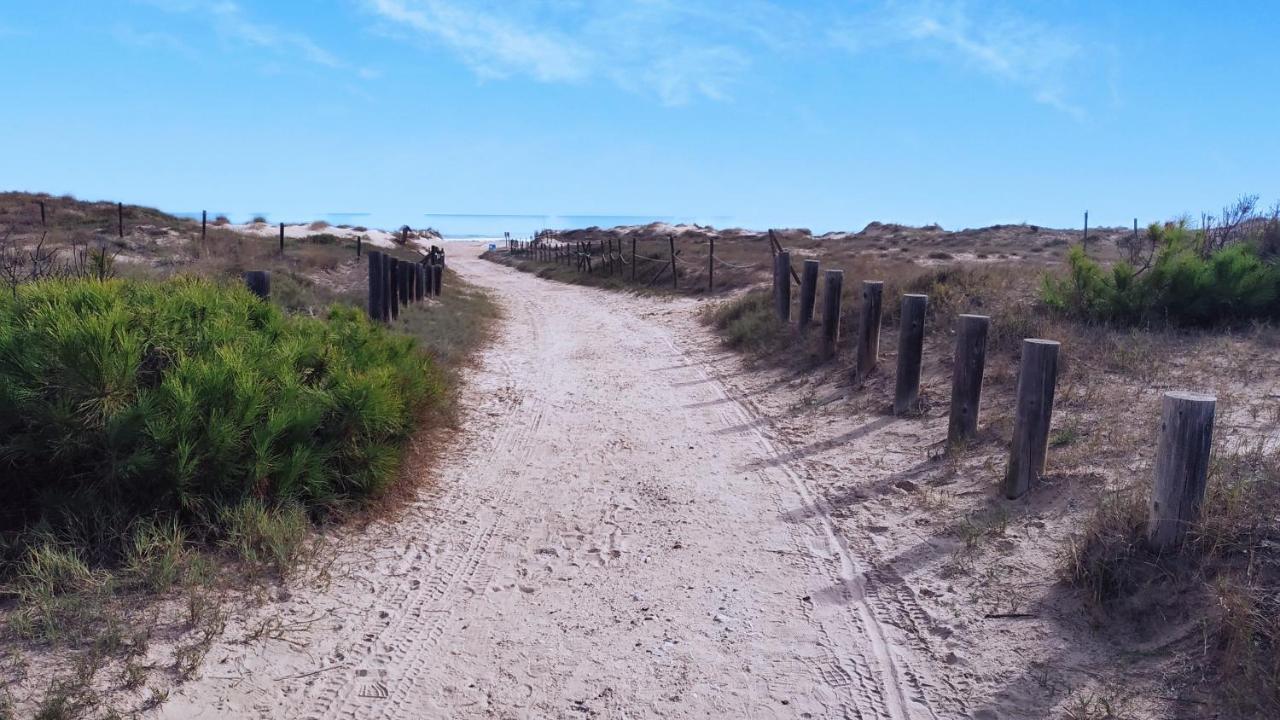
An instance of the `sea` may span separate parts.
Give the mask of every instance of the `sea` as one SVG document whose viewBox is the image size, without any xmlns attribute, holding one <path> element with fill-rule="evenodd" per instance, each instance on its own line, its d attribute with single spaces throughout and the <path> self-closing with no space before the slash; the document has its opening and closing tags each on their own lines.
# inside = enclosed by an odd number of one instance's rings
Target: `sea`
<svg viewBox="0 0 1280 720">
<path fill-rule="evenodd" d="M 501 239 L 508 232 L 513 239 L 526 238 L 541 230 L 640 225 L 656 222 L 675 224 L 695 223 L 726 227 L 733 226 L 733 217 L 723 216 L 608 215 L 604 214 L 473 214 L 451 213 L 396 214 L 372 212 L 320 212 L 310 215 L 292 213 L 287 216 L 266 212 L 234 213 L 209 210 L 208 217 L 211 221 L 221 215 L 239 224 L 260 217 L 270 223 L 283 222 L 287 224 L 322 220 L 334 225 L 344 225 L 393 230 L 408 225 L 414 228 L 435 228 L 447 240 Z M 200 220 L 201 211 L 173 212 L 177 216 Z"/>
</svg>

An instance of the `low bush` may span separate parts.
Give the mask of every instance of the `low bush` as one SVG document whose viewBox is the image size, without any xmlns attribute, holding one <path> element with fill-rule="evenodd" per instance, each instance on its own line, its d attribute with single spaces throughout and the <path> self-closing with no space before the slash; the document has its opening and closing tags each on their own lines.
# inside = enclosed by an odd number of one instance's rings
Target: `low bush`
<svg viewBox="0 0 1280 720">
<path fill-rule="evenodd" d="M 20 286 L 15 296 L 0 297 L 0 529 L 13 532 L 36 526 L 74 533 L 89 548 L 113 547 L 124 556 L 127 542 L 103 543 L 124 536 L 141 518 L 172 518 L 205 539 L 220 538 L 231 509 L 253 501 L 267 508 L 294 506 L 316 512 L 373 495 L 394 477 L 401 447 L 422 407 L 444 397 L 443 381 L 433 362 L 408 339 L 374 326 L 355 308 L 334 307 L 325 318 L 290 317 L 241 289 L 195 279 L 178 279 L 159 283 L 131 281 L 50 281 Z"/>
<path fill-rule="evenodd" d="M 1154 321 L 1203 326 L 1227 322 L 1280 317 L 1280 268 L 1262 258 L 1254 244 L 1243 242 L 1231 244 L 1206 253 L 1202 233 L 1190 231 L 1182 222 L 1150 226 L 1148 234 L 1153 256 L 1141 269 L 1124 260 L 1106 269 L 1077 246 L 1070 251 L 1066 276 L 1045 278 L 1042 295 L 1046 303 L 1056 311 L 1082 319 L 1121 324 L 1140 324 Z"/>
<path fill-rule="evenodd" d="M 767 291 L 754 290 L 716 306 L 707 318 L 720 333 L 729 347 L 751 353 L 765 354 L 779 350 L 787 343 L 790 336 L 787 326 L 777 318 L 771 293 Z"/>
</svg>

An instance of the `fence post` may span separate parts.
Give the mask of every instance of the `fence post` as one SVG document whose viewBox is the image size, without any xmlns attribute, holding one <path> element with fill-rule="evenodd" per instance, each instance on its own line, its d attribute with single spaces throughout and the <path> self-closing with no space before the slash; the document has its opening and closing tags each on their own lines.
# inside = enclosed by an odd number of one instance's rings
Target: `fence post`
<svg viewBox="0 0 1280 720">
<path fill-rule="evenodd" d="M 673 290 L 678 288 L 677 275 L 676 257 L 674 239 L 674 235 L 669 235 L 669 244 L 671 256 L 671 263 L 672 285 Z"/>
<path fill-rule="evenodd" d="M 401 275 L 401 261 L 397 258 L 392 258 L 392 276 L 387 287 L 387 294 L 390 298 L 392 314 L 392 319 L 395 320 L 399 318 L 399 288 L 401 288 L 401 284 L 399 284 L 399 275 Z"/>
<path fill-rule="evenodd" d="M 267 271 L 246 271 L 243 276 L 246 285 L 250 292 L 263 300 L 268 300 L 270 296 L 270 273 Z"/>
<path fill-rule="evenodd" d="M 381 315 L 381 320 L 385 322 L 389 322 L 391 318 L 392 292 L 391 285 L 392 281 L 391 270 L 391 256 L 382 252 L 381 271 L 382 278 L 380 287 Z"/>
<path fill-rule="evenodd" d="M 1216 402 L 1216 396 L 1187 392 L 1167 392 L 1163 397 L 1155 470 L 1155 482 L 1150 501 L 1148 540 L 1157 548 L 1167 548 L 1181 541 L 1190 525 L 1198 519 L 1206 488 L 1208 467 L 1210 459 Z"/>
<path fill-rule="evenodd" d="M 202 210 L 201 233 L 201 244 L 202 250 L 206 243 L 207 223 L 207 211 Z"/>
<path fill-rule="evenodd" d="M 380 321 L 382 317 L 382 302 L 381 298 L 382 288 L 382 253 L 372 250 L 368 255 L 368 314 L 371 320 Z"/>
<path fill-rule="evenodd" d="M 433 281 L 433 291 L 435 296 L 440 296 L 442 291 L 443 265 L 432 265 Z"/>
<path fill-rule="evenodd" d="M 415 264 L 409 261 L 402 260 L 400 264 L 400 272 L 401 276 L 400 281 L 400 300 L 402 306 L 407 306 L 413 301 L 413 268 Z"/>
<path fill-rule="evenodd" d="M 825 274 L 824 295 L 824 304 L 822 322 L 822 354 L 824 359 L 829 359 L 835 355 L 840 333 L 840 322 L 843 276 L 843 270 L 827 270 Z"/>
<path fill-rule="evenodd" d="M 785 323 L 790 321 L 791 297 L 790 254 L 786 251 L 779 251 L 774 258 L 775 265 L 774 272 L 774 296 L 776 315 L 779 320 Z"/>
<path fill-rule="evenodd" d="M 1053 403 L 1056 386 L 1057 362 L 1060 342 L 1041 339 L 1024 339 L 1017 388 L 1014 431 L 1004 488 L 1007 499 L 1016 499 L 1031 489 L 1044 474 Z"/>
<path fill-rule="evenodd" d="M 47 227 L 46 216 L 46 209 L 45 202 L 42 200 L 37 202 L 39 202 L 41 222 L 42 227 Z"/>
<path fill-rule="evenodd" d="M 900 312 L 897 369 L 895 383 L 894 414 L 901 415 L 915 411 L 918 407 L 925 322 L 928 299 L 927 295 L 919 294 L 903 294 Z"/>
<path fill-rule="evenodd" d="M 801 331 L 805 331 L 812 322 L 816 300 L 816 289 L 820 263 L 815 259 L 806 259 L 803 264 L 800 287 L 798 325 Z"/>
<path fill-rule="evenodd" d="M 978 422 L 988 331 L 990 320 L 988 316 L 965 314 L 959 316 L 952 372 L 952 390 L 948 431 L 948 443 L 956 443 L 971 439 L 976 433 Z"/>
<path fill-rule="evenodd" d="M 118 202 L 118 237 L 122 239 L 124 234 L 123 229 L 123 206 L 122 202 Z"/>
<path fill-rule="evenodd" d="M 362 248 L 362 236 L 357 234 L 356 239 L 356 251 L 357 259 L 361 258 Z"/>
<path fill-rule="evenodd" d="M 862 286 L 862 298 L 855 367 L 855 382 L 862 382 L 876 367 L 878 363 L 879 339 L 881 326 L 883 281 L 863 281 Z"/>
<path fill-rule="evenodd" d="M 636 279 L 637 267 L 636 239 L 633 235 L 631 239 L 631 281 L 635 283 Z"/>
<path fill-rule="evenodd" d="M 285 239 L 285 227 L 283 222 L 279 222 L 279 253 L 282 257 L 284 255 Z"/>
</svg>

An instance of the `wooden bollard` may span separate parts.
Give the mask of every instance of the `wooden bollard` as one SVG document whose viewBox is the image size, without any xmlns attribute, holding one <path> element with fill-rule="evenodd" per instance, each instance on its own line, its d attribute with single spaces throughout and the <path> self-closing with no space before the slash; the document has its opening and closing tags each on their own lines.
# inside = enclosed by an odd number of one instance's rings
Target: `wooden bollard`
<svg viewBox="0 0 1280 720">
<path fill-rule="evenodd" d="M 118 237 L 123 238 L 124 234 L 123 227 L 123 206 L 122 202 L 118 202 Z"/>
<path fill-rule="evenodd" d="M 255 295 L 264 300 L 268 300 L 270 296 L 270 284 L 271 286 L 270 273 L 267 271 L 246 271 L 243 276 L 247 288 Z"/>
<path fill-rule="evenodd" d="M 419 263 L 415 263 L 416 273 L 417 300 L 421 302 L 426 299 L 426 266 Z"/>
<path fill-rule="evenodd" d="M 390 281 L 388 287 L 388 293 L 390 301 L 390 319 L 394 320 L 398 319 L 400 304 L 400 289 L 401 261 L 393 256 L 390 260 Z"/>
<path fill-rule="evenodd" d="M 361 257 L 362 249 L 362 236 L 357 234 L 356 238 L 356 255 L 358 259 Z"/>
<path fill-rule="evenodd" d="M 203 248 L 205 244 L 206 240 L 207 230 L 207 211 L 202 210 L 201 233 L 201 247 Z"/>
<path fill-rule="evenodd" d="M 1057 364 L 1060 342 L 1040 339 L 1025 339 L 1023 343 L 1018 381 L 1013 436 L 1004 487 L 1005 496 L 1011 499 L 1020 497 L 1037 484 L 1044 474 L 1053 403 L 1056 386 Z"/>
<path fill-rule="evenodd" d="M 279 225 L 279 252 L 282 257 L 284 255 L 285 239 L 285 227 L 282 221 Z"/>
<path fill-rule="evenodd" d="M 917 294 L 904 294 L 902 298 L 899 325 L 897 368 L 895 383 L 894 414 L 899 415 L 915 412 L 918 408 L 925 323 L 928 300 L 927 295 Z"/>
<path fill-rule="evenodd" d="M 413 286 L 413 271 L 414 263 L 402 260 L 400 263 L 400 301 L 402 306 L 408 306 L 413 300 L 412 290 Z"/>
<path fill-rule="evenodd" d="M 674 239 L 674 235 L 669 235 L 669 244 L 671 259 L 671 268 L 672 286 L 673 290 L 678 288 L 678 284 L 676 260 L 676 255 Z"/>
<path fill-rule="evenodd" d="M 368 255 L 368 312 L 370 319 L 377 321 L 383 321 L 382 305 L 383 281 L 383 256 L 381 252 L 371 251 Z"/>
<path fill-rule="evenodd" d="M 824 302 L 822 322 L 822 354 L 824 359 L 829 359 L 835 355 L 840 333 L 843 274 L 843 270 L 827 270 L 825 274 L 824 291 Z"/>
<path fill-rule="evenodd" d="M 392 298 L 392 285 L 391 262 L 393 258 L 389 255 L 383 252 L 382 269 L 381 300 L 382 304 L 381 319 L 385 322 L 389 322 L 391 318 Z"/>
<path fill-rule="evenodd" d="M 441 296 L 444 265 L 432 265 L 433 279 L 433 291 L 435 296 Z"/>
<path fill-rule="evenodd" d="M 1157 447 L 1154 488 L 1151 496 L 1148 529 L 1148 541 L 1156 548 L 1167 548 L 1181 542 L 1190 526 L 1198 520 L 1205 493 L 1211 452 L 1216 400 L 1215 396 L 1188 392 L 1170 392 L 1163 395 L 1160 428 Z"/>
<path fill-rule="evenodd" d="M 873 372 L 878 363 L 879 339 L 881 326 L 883 281 L 864 281 L 862 285 L 862 298 L 858 339 L 857 343 L 855 369 L 855 382 L 861 382 Z"/>
<path fill-rule="evenodd" d="M 424 265 L 424 293 L 426 297 L 434 296 L 434 280 L 433 265 Z"/>
<path fill-rule="evenodd" d="M 952 389 L 948 433 L 948 443 L 962 442 L 975 436 L 977 430 L 985 362 L 987 339 L 990 318 L 986 316 L 965 314 L 959 316 L 952 374 Z"/>
<path fill-rule="evenodd" d="M 43 227 L 47 226 L 46 215 L 46 207 L 44 201 L 39 201 L 41 224 L 42 228 Z"/>
<path fill-rule="evenodd" d="M 791 291 L 790 256 L 789 252 L 783 251 L 776 254 L 774 258 L 775 265 L 774 270 L 774 297 L 776 316 L 782 322 L 789 322 L 791 306 Z"/>
<path fill-rule="evenodd" d="M 811 324 L 815 308 L 816 298 L 816 289 L 819 271 L 819 261 L 815 259 L 806 259 L 803 264 L 800 286 L 798 320 L 798 326 L 802 332 Z"/>
</svg>

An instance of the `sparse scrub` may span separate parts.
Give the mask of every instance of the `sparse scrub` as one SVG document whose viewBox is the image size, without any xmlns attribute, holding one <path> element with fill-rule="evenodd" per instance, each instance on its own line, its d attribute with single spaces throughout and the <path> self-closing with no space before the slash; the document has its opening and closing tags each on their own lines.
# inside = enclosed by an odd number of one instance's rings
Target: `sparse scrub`
<svg viewBox="0 0 1280 720">
<path fill-rule="evenodd" d="M 765 291 L 750 291 L 715 308 L 709 315 L 709 322 L 722 334 L 728 346 L 750 353 L 762 355 L 778 351 L 788 344 L 790 332 L 787 326 L 778 320 L 771 294 Z"/>
</svg>

